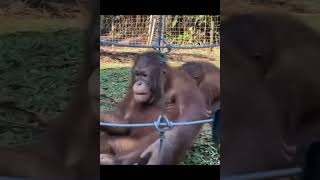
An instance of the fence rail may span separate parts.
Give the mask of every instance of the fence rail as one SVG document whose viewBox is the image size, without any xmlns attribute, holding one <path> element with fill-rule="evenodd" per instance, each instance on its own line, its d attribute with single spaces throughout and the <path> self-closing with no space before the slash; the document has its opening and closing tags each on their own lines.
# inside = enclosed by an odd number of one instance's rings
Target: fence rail
<svg viewBox="0 0 320 180">
<path fill-rule="evenodd" d="M 202 120 L 187 121 L 183 122 L 175 122 L 169 121 L 169 123 L 159 123 L 156 125 L 161 126 L 178 126 L 193 125 L 207 123 L 214 121 L 214 119 L 206 119 Z M 109 123 L 104 122 L 100 122 L 100 126 L 120 127 L 128 127 L 137 128 L 142 127 L 140 128 L 147 127 L 157 126 L 154 124 L 158 121 L 156 121 L 151 123 L 147 123 L 127 124 Z"/>
<path fill-rule="evenodd" d="M 209 45 L 211 44 L 203 45 L 195 45 L 185 46 L 173 45 L 167 46 L 149 45 L 131 44 L 127 44 L 119 43 L 102 39 L 100 39 L 100 46 L 114 46 L 125 47 L 142 48 L 167 48 L 169 47 L 173 49 L 189 49 L 206 48 L 217 48 L 221 46 L 219 45 Z"/>
</svg>

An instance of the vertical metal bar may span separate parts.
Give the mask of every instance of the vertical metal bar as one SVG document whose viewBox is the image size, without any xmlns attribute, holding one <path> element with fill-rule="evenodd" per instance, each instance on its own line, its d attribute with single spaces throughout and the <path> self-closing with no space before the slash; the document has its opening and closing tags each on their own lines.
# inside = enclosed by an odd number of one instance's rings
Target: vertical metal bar
<svg viewBox="0 0 320 180">
<path fill-rule="evenodd" d="M 164 73 L 163 75 L 164 69 L 164 59 L 161 59 L 162 63 L 161 61 L 160 78 L 161 94 L 160 104 L 161 104 L 162 112 L 163 116 L 165 112 L 165 101 L 164 94 L 165 96 L 164 87 Z M 163 30 L 162 32 L 163 24 L 163 15 L 160 15 L 159 22 L 158 37 L 157 44 L 159 47 L 158 46 L 158 50 L 161 54 L 161 47 L 160 49 L 162 39 L 163 37 Z M 160 58 L 164 58 L 166 57 L 162 57 Z"/>
<path fill-rule="evenodd" d="M 149 45 L 151 45 L 153 38 L 155 29 L 156 19 L 155 17 L 151 17 L 153 18 L 152 27 L 150 40 L 149 43 L 150 41 Z"/>
<path fill-rule="evenodd" d="M 164 20 L 165 22 L 165 16 L 162 16 L 161 21 L 161 43 L 164 39 L 164 29 L 165 25 Z"/>
<path fill-rule="evenodd" d="M 163 21 L 164 23 L 163 15 L 160 15 L 159 20 L 159 25 L 158 34 L 157 45 L 159 46 L 158 50 L 159 50 L 160 53 L 161 51 L 161 47 L 160 49 L 162 38 L 163 40 L 163 28 L 162 30 L 163 26 Z"/>
<path fill-rule="evenodd" d="M 215 28 L 214 19 L 213 18 L 215 17 L 211 16 L 210 21 L 211 25 L 210 36 L 210 44 L 213 44 L 214 34 L 214 26 Z M 212 52 L 212 47 L 211 50 Z"/>
<path fill-rule="evenodd" d="M 115 16 L 112 16 L 111 23 L 111 41 L 114 41 L 114 36 L 115 26 L 114 22 L 115 20 Z"/>
<path fill-rule="evenodd" d="M 150 19 L 149 20 L 148 35 L 147 41 L 147 45 L 150 45 L 151 44 L 151 40 L 152 36 L 151 37 L 151 32 L 154 32 L 152 31 L 153 23 L 153 17 L 151 14 L 149 17 Z"/>
<path fill-rule="evenodd" d="M 159 62 L 161 67 L 160 72 L 160 78 L 161 94 L 161 98 L 160 100 L 162 113 L 159 118 L 160 118 L 159 120 L 160 124 L 162 120 L 165 113 L 165 101 L 164 82 L 164 64 L 165 60 L 163 59 L 166 57 L 162 56 L 160 60 L 162 61 L 160 62 Z M 157 44 L 159 47 L 158 46 L 158 50 L 161 54 L 161 47 L 160 49 L 162 38 L 163 40 L 163 26 L 164 20 L 162 15 L 160 15 L 159 22 L 158 39 Z M 165 136 L 164 131 L 159 131 L 160 146 L 159 151 L 160 152 L 162 148 L 163 143 Z"/>
</svg>

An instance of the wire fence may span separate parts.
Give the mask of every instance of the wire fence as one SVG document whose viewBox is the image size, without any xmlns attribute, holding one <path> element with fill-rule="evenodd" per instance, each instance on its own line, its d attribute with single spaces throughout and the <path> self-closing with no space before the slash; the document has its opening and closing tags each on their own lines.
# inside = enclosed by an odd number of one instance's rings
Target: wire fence
<svg viewBox="0 0 320 180">
<path fill-rule="evenodd" d="M 120 46 L 123 45 L 131 47 L 149 47 L 157 42 L 159 36 L 160 20 L 161 16 L 157 15 L 100 15 L 100 35 L 102 42 L 106 42 L 101 45 L 116 45 Z M 176 16 L 169 15 L 167 16 L 163 16 L 162 29 L 163 34 L 162 35 L 168 45 L 169 44 L 174 48 L 183 48 L 183 46 L 188 46 L 191 48 L 197 48 L 215 47 L 220 45 L 220 16 L 198 15 L 191 16 L 191 15 L 182 16 L 174 15 Z"/>
</svg>

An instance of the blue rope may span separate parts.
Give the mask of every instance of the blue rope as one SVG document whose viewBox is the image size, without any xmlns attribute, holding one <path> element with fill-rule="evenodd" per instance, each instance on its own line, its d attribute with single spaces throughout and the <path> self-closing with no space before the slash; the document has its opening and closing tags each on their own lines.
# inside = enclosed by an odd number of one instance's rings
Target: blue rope
<svg viewBox="0 0 320 180">
<path fill-rule="evenodd" d="M 155 127 L 155 124 L 156 122 L 158 126 L 162 126 L 166 127 L 169 124 L 172 126 L 176 126 L 191 125 L 207 123 L 209 123 L 213 121 L 213 119 L 206 119 L 202 120 L 193 121 L 185 122 L 175 122 L 169 121 L 169 123 L 159 123 L 158 124 L 157 121 L 150 123 L 145 123 L 127 124 L 110 123 L 104 122 L 100 122 L 100 126 L 104 126 L 119 127 L 142 127 L 140 128 L 147 127 Z"/>
</svg>

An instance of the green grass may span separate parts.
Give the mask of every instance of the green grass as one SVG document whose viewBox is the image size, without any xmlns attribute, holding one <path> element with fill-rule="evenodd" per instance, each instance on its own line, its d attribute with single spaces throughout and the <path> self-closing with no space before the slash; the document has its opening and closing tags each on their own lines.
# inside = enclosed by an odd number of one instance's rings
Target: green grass
<svg viewBox="0 0 320 180">
<path fill-rule="evenodd" d="M 45 21 L 37 20 L 24 21 L 21 19 L 18 21 L 5 24 L 1 24 L 0 37 L 0 45 L 1 49 L 0 54 L 0 82 L 1 86 L 0 93 L 0 101 L 4 99 L 9 99 L 17 107 L 13 109 L 0 108 L 0 145 L 4 146 L 21 144 L 29 142 L 35 139 L 39 136 L 41 131 L 29 129 L 25 126 L 30 125 L 37 127 L 44 125 L 65 109 L 66 104 L 70 99 L 71 89 L 74 85 L 76 76 L 83 57 L 82 41 L 83 33 L 78 27 L 72 28 L 68 26 L 63 26 L 63 21 L 59 20 L 60 24 L 53 19 L 52 23 L 49 19 Z M 17 123 L 22 123 L 22 127 L 16 127 L 11 123 L 4 122 L 4 120 Z M 29 23 L 34 22 L 34 24 Z"/>
<path fill-rule="evenodd" d="M 110 64 L 105 64 L 100 67 L 100 90 L 101 110 L 112 110 L 115 105 L 113 101 L 117 102 L 121 101 L 127 92 L 128 84 L 130 80 L 130 74 L 131 64 L 129 63 L 126 64 L 122 63 L 114 63 Z M 210 126 L 205 126 L 201 132 L 194 145 L 191 150 L 187 154 L 186 159 L 180 164 L 185 165 L 213 165 L 220 164 L 219 157 L 218 149 L 216 145 L 212 142 L 211 137 L 211 130 Z M 182 63 L 174 63 L 170 62 L 176 66 L 180 65 Z M 106 94 L 108 97 L 107 99 Z"/>
<path fill-rule="evenodd" d="M 18 32 L 53 32 L 64 29 L 75 28 L 80 30 L 84 29 L 86 20 L 81 18 L 70 20 L 54 18 L 33 18 L 29 17 L 27 18 L 23 18 L 19 17 L 15 18 L 0 17 L 1 26 L 0 31 L 0 35 L 3 34 L 8 34 Z"/>
<path fill-rule="evenodd" d="M 101 104 L 100 109 L 103 110 L 112 110 L 113 107 L 112 104 L 113 101 L 110 102 L 110 98 L 117 102 L 121 101 L 125 95 L 127 91 L 128 85 L 128 83 L 130 79 L 130 67 L 126 67 L 116 68 L 115 69 L 113 65 L 113 68 L 107 69 L 101 69 L 100 72 L 100 100 Z M 109 98 L 106 98 L 106 94 L 107 94 Z"/>
<path fill-rule="evenodd" d="M 310 26 L 316 30 L 320 32 L 320 14 L 315 14 L 303 15 L 304 14 L 297 16 L 300 17 L 306 24 Z"/>
<path fill-rule="evenodd" d="M 205 124 L 203 128 L 190 151 L 188 152 L 184 161 L 179 164 L 184 165 L 220 165 L 220 155 L 219 148 L 216 144 L 212 143 L 211 132 L 211 127 L 209 124 Z"/>
</svg>

